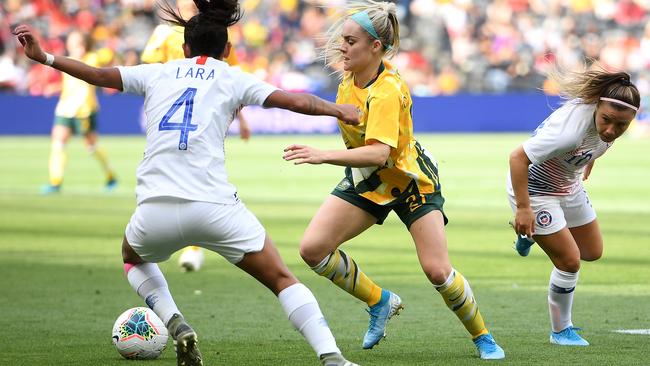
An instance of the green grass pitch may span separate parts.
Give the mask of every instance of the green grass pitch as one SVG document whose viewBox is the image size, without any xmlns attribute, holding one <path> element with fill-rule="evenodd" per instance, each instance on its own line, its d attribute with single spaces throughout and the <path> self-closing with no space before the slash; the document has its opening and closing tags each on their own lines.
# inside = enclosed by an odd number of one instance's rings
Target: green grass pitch
<svg viewBox="0 0 650 366">
<path fill-rule="evenodd" d="M 506 360 L 499 364 L 647 365 L 650 335 L 617 334 L 614 329 L 650 329 L 650 141 L 622 138 L 596 165 L 586 185 L 598 214 L 605 241 L 604 257 L 596 262 L 583 264 L 574 304 L 574 323 L 584 329 L 582 334 L 592 345 L 586 348 L 565 348 L 549 344 L 546 293 L 551 263 L 537 246 L 526 259 L 518 256 L 511 247 L 514 236 L 507 223 L 511 216 L 504 189 L 509 153 L 526 135 L 458 135 L 419 135 L 419 140 L 438 159 L 449 222 L 447 229 L 451 262 L 470 280 L 487 325 L 506 352 Z M 110 342 L 113 322 L 124 309 L 144 304 L 124 279 L 120 254 L 122 233 L 135 207 L 134 196 L 135 172 L 144 144 L 144 137 L 105 137 L 101 139 L 120 178 L 120 187 L 110 196 L 102 192 L 103 179 L 98 164 L 86 155 L 79 138 L 71 141 L 65 183 L 60 195 L 44 197 L 37 193 L 47 178 L 48 137 L 0 137 L 0 365 L 135 365 L 141 362 L 122 360 Z M 256 136 L 248 143 L 229 137 L 226 149 L 230 179 L 238 188 L 240 197 L 264 224 L 291 270 L 314 292 L 345 356 L 363 365 L 483 365 L 461 324 L 448 309 L 421 272 L 409 234 L 394 215 L 343 247 L 377 283 L 400 294 L 407 308 L 388 325 L 388 337 L 370 352 L 360 349 L 368 319 L 363 304 L 310 271 L 298 256 L 298 242 L 313 213 L 342 176 L 342 168 L 329 166 L 296 166 L 281 159 L 283 147 L 291 143 L 305 143 L 324 148 L 342 148 L 339 136 Z M 214 253 L 208 253 L 204 268 L 199 273 L 183 274 L 177 265 L 178 254 L 161 265 L 180 309 L 199 333 L 206 365 L 318 365 L 316 357 L 285 317 L 276 299 L 262 286 Z M 146 365 L 175 365 L 175 356 L 171 342 L 161 358 Z"/>
</svg>

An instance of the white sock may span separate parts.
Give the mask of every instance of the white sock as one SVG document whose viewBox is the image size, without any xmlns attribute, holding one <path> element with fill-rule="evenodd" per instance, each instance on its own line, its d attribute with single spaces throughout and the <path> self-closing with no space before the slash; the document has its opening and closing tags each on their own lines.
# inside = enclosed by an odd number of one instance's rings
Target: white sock
<svg viewBox="0 0 650 366">
<path fill-rule="evenodd" d="M 169 291 L 167 282 L 156 263 L 141 263 L 130 268 L 127 274 L 128 281 L 132 287 L 144 300 L 148 307 L 152 309 L 161 319 L 166 326 L 174 313 L 180 313 Z"/>
<path fill-rule="evenodd" d="M 297 283 L 286 288 L 279 293 L 278 298 L 283 308 L 289 319 L 294 326 L 303 336 L 315 351 L 319 357 L 324 354 L 331 353 L 340 353 L 335 340 L 313 294 L 307 287 L 300 283 Z"/>
<path fill-rule="evenodd" d="M 556 268 L 551 271 L 548 296 L 549 311 L 552 329 L 555 333 L 561 331 L 568 327 L 573 325 L 571 319 L 571 314 L 574 290 L 578 280 L 579 272 L 574 273 L 562 271 Z"/>
</svg>

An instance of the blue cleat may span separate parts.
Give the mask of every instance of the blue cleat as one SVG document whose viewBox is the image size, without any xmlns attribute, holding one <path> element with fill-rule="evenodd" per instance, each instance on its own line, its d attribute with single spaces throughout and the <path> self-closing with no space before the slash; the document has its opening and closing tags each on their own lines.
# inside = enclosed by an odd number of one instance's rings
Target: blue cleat
<svg viewBox="0 0 650 366">
<path fill-rule="evenodd" d="M 370 315 L 370 320 L 368 329 L 363 340 L 363 349 L 372 349 L 381 339 L 385 337 L 385 330 L 388 320 L 394 316 L 399 314 L 403 308 L 401 298 L 397 295 L 387 290 L 382 290 L 381 300 L 376 304 L 370 307 L 367 311 Z"/>
<path fill-rule="evenodd" d="M 530 252 L 532 245 L 536 243 L 535 242 L 534 240 L 525 235 L 518 235 L 516 240 L 515 243 L 515 248 L 519 255 L 523 257 L 527 256 Z"/>
<path fill-rule="evenodd" d="M 572 346 L 587 346 L 590 344 L 578 334 L 577 334 L 576 330 L 580 330 L 580 328 L 576 328 L 572 326 L 570 326 L 559 332 L 550 332 L 550 343 L 552 344 Z"/>
<path fill-rule="evenodd" d="M 59 193 L 61 188 L 61 185 L 57 185 L 48 184 L 41 186 L 40 193 L 43 195 L 49 195 Z"/>
<path fill-rule="evenodd" d="M 105 186 L 105 192 L 108 193 L 113 192 L 116 188 L 118 184 L 118 181 L 114 178 L 112 178 L 108 180 Z"/>
<path fill-rule="evenodd" d="M 495 341 L 491 334 L 487 333 L 480 336 L 473 340 L 473 341 L 476 346 L 479 353 L 481 359 L 489 360 L 505 359 L 505 354 L 503 350 Z"/>
</svg>

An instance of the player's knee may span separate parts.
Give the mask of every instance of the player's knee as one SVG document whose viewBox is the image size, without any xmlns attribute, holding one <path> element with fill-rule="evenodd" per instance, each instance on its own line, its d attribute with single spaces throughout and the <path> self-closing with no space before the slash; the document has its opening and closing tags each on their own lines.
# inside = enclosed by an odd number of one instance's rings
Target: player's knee
<svg viewBox="0 0 650 366">
<path fill-rule="evenodd" d="M 565 258 L 555 264 L 555 267 L 563 271 L 573 273 L 578 272 L 580 268 L 580 258 L 575 257 L 577 258 Z"/>
<path fill-rule="evenodd" d="M 279 294 L 282 290 L 298 282 L 297 278 L 287 269 L 277 271 L 274 279 L 270 285 L 271 289 L 275 294 Z"/>
<path fill-rule="evenodd" d="M 602 249 L 597 251 L 592 251 L 585 253 L 581 253 L 581 259 L 585 261 L 595 261 L 601 258 L 602 256 Z"/>
<path fill-rule="evenodd" d="M 440 267 L 431 267 L 429 268 L 423 268 L 426 275 L 428 279 L 431 283 L 435 285 L 439 285 L 444 284 L 449 274 L 450 273 L 446 272 L 444 268 Z"/>
<path fill-rule="evenodd" d="M 328 253 L 324 253 L 322 246 L 319 246 L 316 242 L 308 240 L 303 240 L 300 245 L 299 251 L 300 255 L 305 262 L 310 266 L 314 266 L 318 264 Z"/>
<path fill-rule="evenodd" d="M 124 263 L 137 264 L 142 263 L 143 261 L 140 257 L 133 249 L 125 238 L 123 240 L 121 253 L 122 251 L 122 258 Z"/>
</svg>

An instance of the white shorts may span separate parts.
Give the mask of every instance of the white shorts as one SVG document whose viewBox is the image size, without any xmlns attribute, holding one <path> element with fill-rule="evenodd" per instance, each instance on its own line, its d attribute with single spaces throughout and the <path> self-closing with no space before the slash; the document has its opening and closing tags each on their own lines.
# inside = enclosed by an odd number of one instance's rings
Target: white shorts
<svg viewBox="0 0 650 366">
<path fill-rule="evenodd" d="M 231 205 L 186 200 L 172 197 L 159 197 L 147 200 L 138 205 L 125 231 L 126 238 L 133 249 L 143 260 L 154 263 L 167 260 L 173 253 L 189 245 L 202 247 L 218 253 L 232 263 L 238 263 L 246 253 L 262 251 L 264 244 L 265 230 L 258 220 L 241 202 Z"/>
<path fill-rule="evenodd" d="M 531 207 L 535 216 L 535 224 L 534 235 L 549 235 L 560 231 L 565 227 L 571 228 L 581 226 L 590 223 L 596 219 L 596 213 L 590 202 L 586 191 L 581 190 L 571 195 L 565 196 L 530 196 Z M 509 201 L 514 214 L 516 211 L 516 204 L 514 195 L 509 195 Z"/>
</svg>

